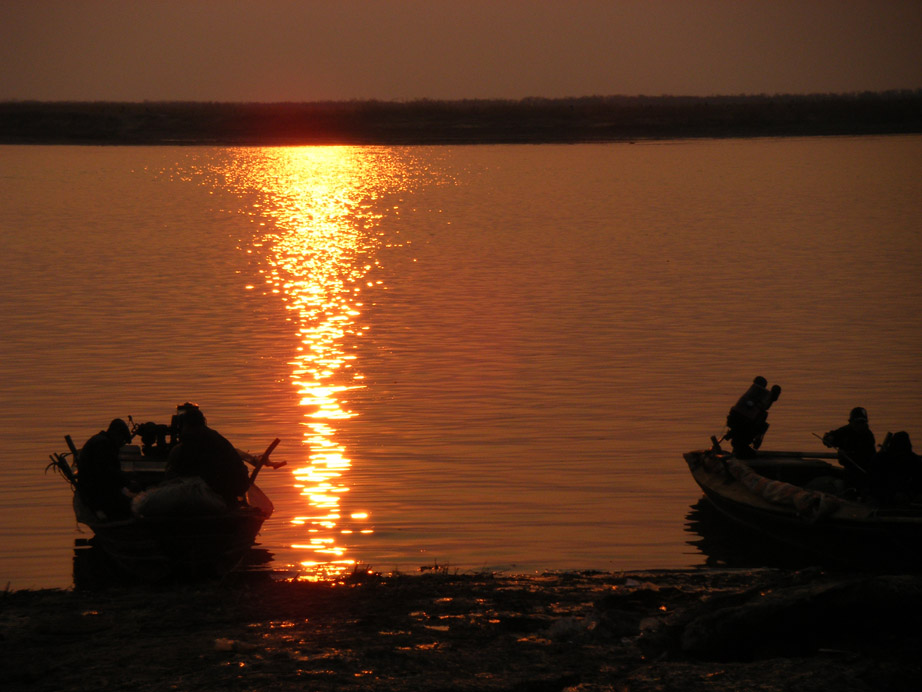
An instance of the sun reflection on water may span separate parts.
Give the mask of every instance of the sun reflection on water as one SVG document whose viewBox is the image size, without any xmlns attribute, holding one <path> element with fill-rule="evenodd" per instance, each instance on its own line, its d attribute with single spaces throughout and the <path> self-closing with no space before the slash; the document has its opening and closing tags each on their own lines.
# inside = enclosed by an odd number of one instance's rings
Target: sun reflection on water
<svg viewBox="0 0 922 692">
<path fill-rule="evenodd" d="M 378 264 L 375 254 L 383 242 L 376 228 L 382 216 L 377 203 L 385 195 L 400 191 L 405 182 L 405 164 L 391 150 L 345 147 L 300 147 L 238 150 L 234 165 L 224 172 L 225 185 L 245 196 L 255 195 L 251 213 L 265 222 L 267 230 L 256 242 L 254 250 L 263 256 L 265 291 L 280 296 L 296 329 L 297 345 L 289 363 L 291 381 L 296 388 L 302 413 L 304 460 L 293 469 L 295 485 L 304 501 L 304 514 L 290 518 L 302 538 L 291 547 L 305 555 L 300 562 L 302 578 L 314 580 L 331 578 L 355 568 L 346 539 L 373 532 L 370 515 L 364 510 L 345 511 L 352 462 L 338 437 L 337 423 L 355 416 L 346 403 L 349 391 L 365 388 L 352 351 L 366 329 L 359 321 L 363 309 L 362 291 L 376 284 L 367 275 Z"/>
</svg>

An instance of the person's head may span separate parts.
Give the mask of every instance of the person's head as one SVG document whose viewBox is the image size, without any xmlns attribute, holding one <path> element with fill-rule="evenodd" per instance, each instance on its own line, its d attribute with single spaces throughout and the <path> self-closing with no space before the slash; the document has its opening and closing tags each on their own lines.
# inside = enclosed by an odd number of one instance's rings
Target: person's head
<svg viewBox="0 0 922 692">
<path fill-rule="evenodd" d="M 850 411 L 849 416 L 849 422 L 852 423 L 858 422 L 861 423 L 868 423 L 868 415 L 866 410 L 862 407 L 855 407 Z"/>
<path fill-rule="evenodd" d="M 201 427 L 205 425 L 206 421 L 204 415 L 197 406 L 193 406 L 193 407 L 185 409 L 178 418 L 179 425 L 181 430 L 194 427 Z"/>
<path fill-rule="evenodd" d="M 897 453 L 912 453 L 912 444 L 908 433 L 904 431 L 901 431 L 893 434 L 889 446 L 891 451 Z"/>
<path fill-rule="evenodd" d="M 182 415 L 190 411 L 195 410 L 199 410 L 198 404 L 191 402 L 187 401 L 187 402 L 177 405 L 177 415 Z"/>
<path fill-rule="evenodd" d="M 108 436 L 119 445 L 126 444 L 131 440 L 132 435 L 126 422 L 120 418 L 116 418 L 111 421 L 106 431 Z"/>
</svg>

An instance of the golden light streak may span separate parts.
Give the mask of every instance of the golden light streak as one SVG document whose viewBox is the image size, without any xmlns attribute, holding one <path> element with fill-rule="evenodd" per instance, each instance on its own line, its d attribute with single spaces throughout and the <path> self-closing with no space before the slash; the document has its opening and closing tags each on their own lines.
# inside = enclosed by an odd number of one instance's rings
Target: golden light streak
<svg viewBox="0 0 922 692">
<path fill-rule="evenodd" d="M 383 282 L 367 275 L 379 265 L 375 255 L 382 242 L 374 230 L 381 218 L 375 200 L 401 189 L 407 177 L 404 164 L 389 150 L 346 147 L 298 147 L 238 150 L 235 165 L 223 172 L 225 185 L 252 200 L 251 211 L 265 231 L 246 252 L 258 249 L 265 263 L 261 270 L 265 294 L 279 296 L 286 308 L 296 341 L 288 367 L 303 419 L 305 459 L 292 469 L 294 486 L 306 504 L 299 516 L 289 518 L 292 527 L 300 527 L 306 540 L 293 542 L 292 548 L 310 553 L 312 558 L 300 561 L 303 579 L 335 578 L 356 563 L 343 557 L 349 548 L 340 542 L 346 537 L 372 534 L 367 511 L 345 511 L 341 505 L 347 495 L 351 460 L 344 446 L 337 441 L 337 426 L 357 415 L 345 405 L 344 394 L 365 388 L 364 377 L 356 370 L 355 341 L 369 329 L 360 322 L 364 305 L 359 297 L 363 290 L 379 288 Z M 257 284 L 249 284 L 246 290 L 256 290 Z M 345 515 L 350 525 L 341 526 Z"/>
</svg>

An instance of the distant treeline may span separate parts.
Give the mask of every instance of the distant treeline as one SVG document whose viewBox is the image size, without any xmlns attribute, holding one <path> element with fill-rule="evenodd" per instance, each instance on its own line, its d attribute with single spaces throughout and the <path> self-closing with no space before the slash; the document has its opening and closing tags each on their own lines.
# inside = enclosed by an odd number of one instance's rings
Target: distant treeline
<svg viewBox="0 0 922 692">
<path fill-rule="evenodd" d="M 553 143 L 678 138 L 889 134 L 922 132 L 922 90 L 838 94 L 711 97 L 648 97 L 600 96 L 559 99 L 416 101 L 403 102 L 365 101 L 289 103 L 162 102 L 46 102 L 18 101 L 0 103 L 0 144 L 231 144 L 235 145 L 346 144 Z"/>
</svg>

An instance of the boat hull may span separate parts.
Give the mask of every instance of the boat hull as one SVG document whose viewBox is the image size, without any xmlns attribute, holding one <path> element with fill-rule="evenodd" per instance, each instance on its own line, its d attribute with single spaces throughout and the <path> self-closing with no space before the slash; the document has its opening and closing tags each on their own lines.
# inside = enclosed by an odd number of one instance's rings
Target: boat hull
<svg viewBox="0 0 922 692">
<path fill-rule="evenodd" d="M 814 558 L 816 562 L 850 567 L 918 569 L 922 564 L 922 508 L 912 506 L 882 509 L 820 491 L 810 490 L 809 482 L 826 481 L 831 484 L 843 477 L 840 468 L 804 454 L 798 458 L 774 457 L 768 451 L 753 460 L 740 461 L 729 455 L 704 450 L 684 454 L 693 477 L 707 499 L 722 516 L 750 533 L 790 547 Z"/>
<path fill-rule="evenodd" d="M 195 579 L 221 576 L 236 568 L 253 545 L 266 517 L 265 512 L 253 507 L 244 507 L 215 515 L 139 517 L 118 521 L 98 521 L 88 518 L 84 508 L 80 505 L 79 496 L 75 493 L 75 510 L 78 520 L 94 532 L 92 544 L 102 550 L 123 571 L 142 580 L 155 581 L 170 577 Z"/>
<path fill-rule="evenodd" d="M 277 437 L 259 457 L 237 449 L 242 462 L 252 464 L 245 501 L 242 505 L 231 509 L 198 477 L 167 480 L 167 454 L 146 454 L 140 445 L 125 444 L 118 450 L 123 484 L 140 492 L 132 503 L 133 516 L 124 519 L 110 520 L 88 508 L 82 500 L 76 462 L 80 454 L 69 435 L 64 437 L 70 452 L 51 454 L 50 468 L 55 468 L 67 481 L 73 491 L 73 507 L 77 522 L 91 529 L 95 536 L 88 542 L 124 573 L 147 580 L 157 580 L 169 576 L 193 578 L 224 575 L 239 565 L 253 546 L 264 521 L 273 513 L 273 504 L 254 482 L 262 467 L 281 468 L 286 462 L 271 463 L 268 458 L 280 441 Z M 131 435 L 139 434 L 140 426 L 136 426 Z"/>
</svg>

